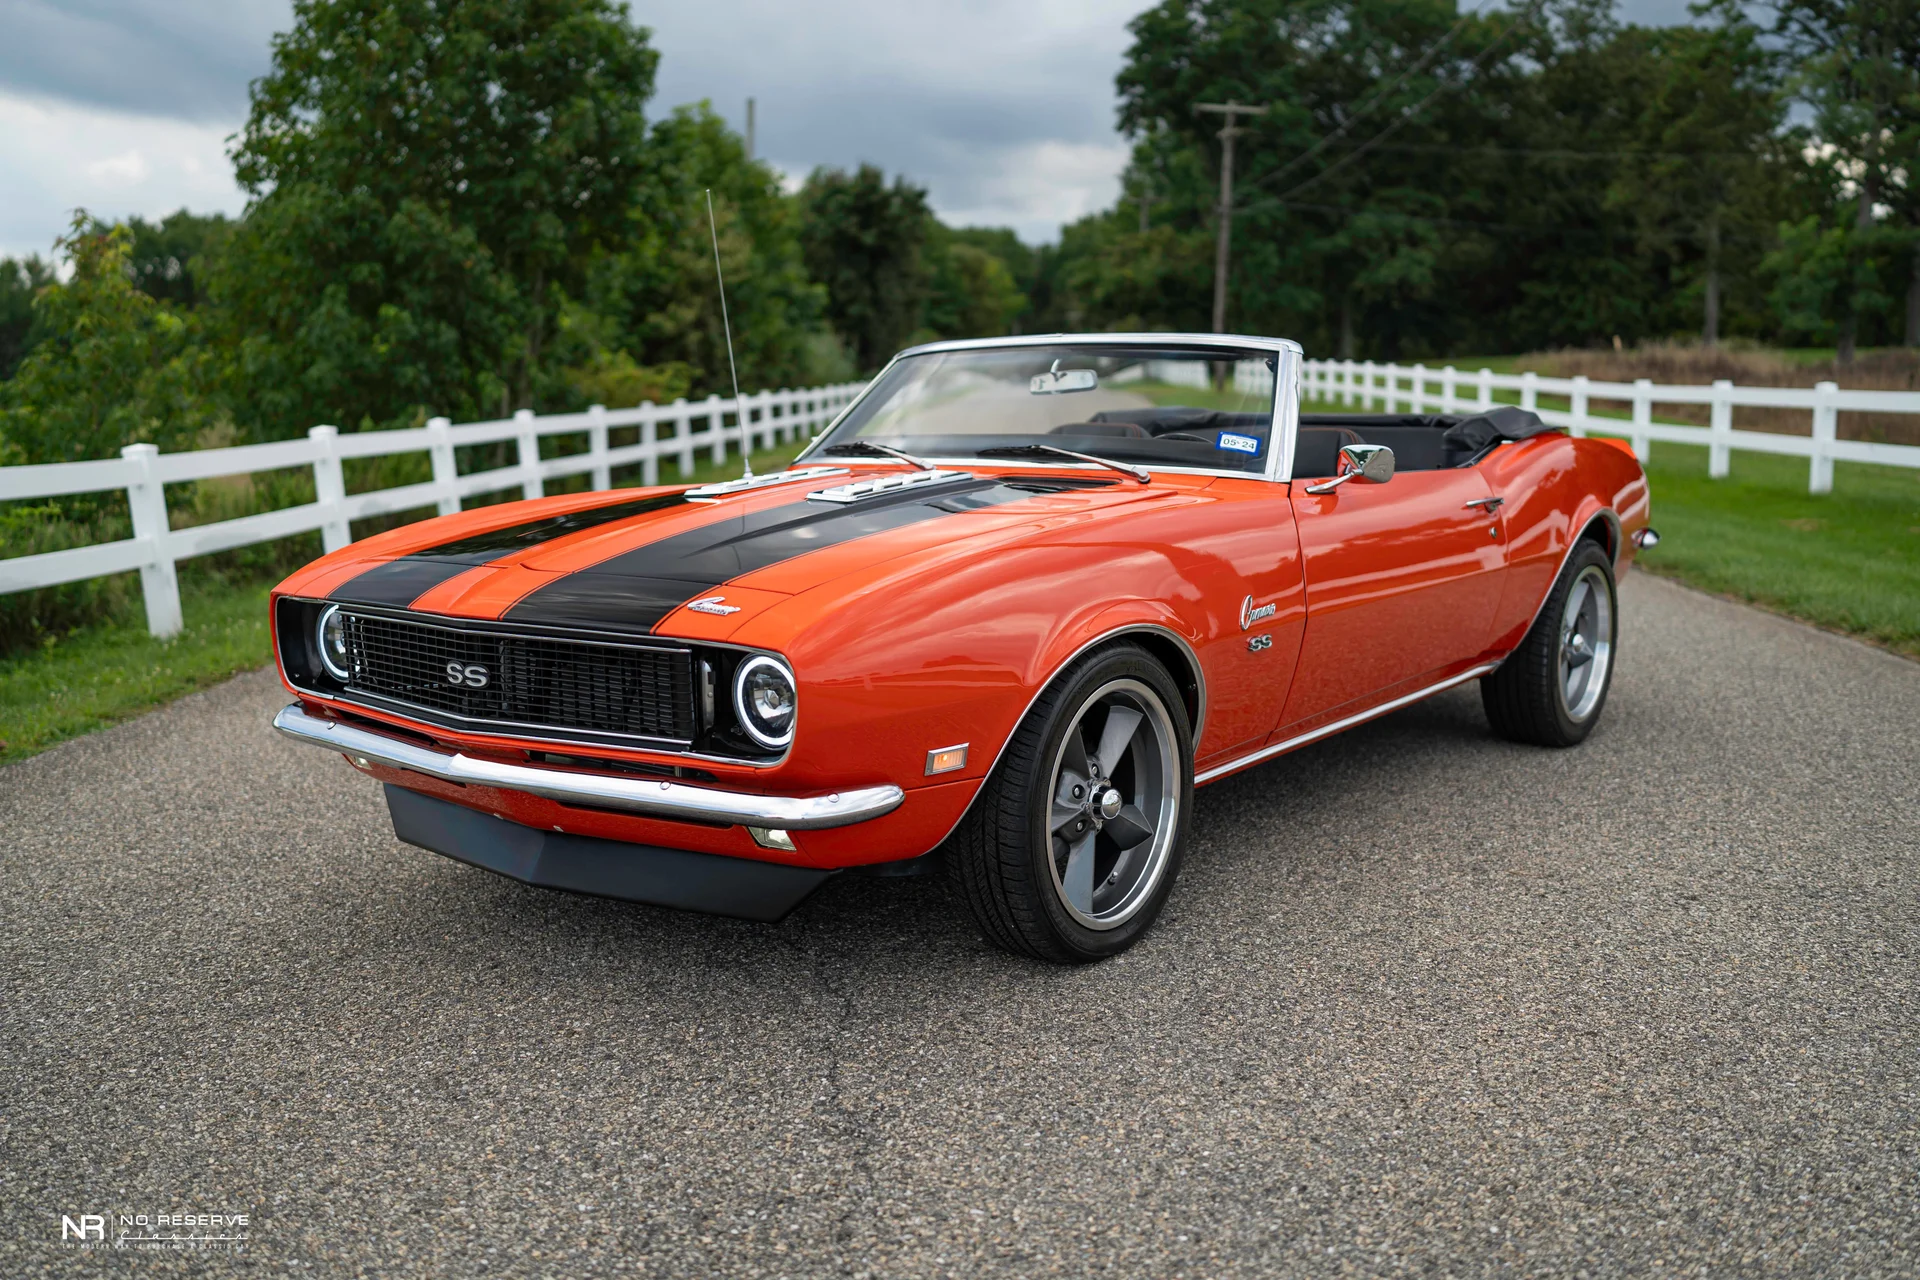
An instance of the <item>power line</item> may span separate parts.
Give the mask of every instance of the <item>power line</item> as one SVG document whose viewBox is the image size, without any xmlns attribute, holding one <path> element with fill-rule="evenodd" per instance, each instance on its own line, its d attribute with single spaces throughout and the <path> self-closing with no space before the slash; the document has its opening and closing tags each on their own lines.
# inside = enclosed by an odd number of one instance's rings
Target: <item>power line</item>
<svg viewBox="0 0 1920 1280">
<path fill-rule="evenodd" d="M 1350 130 L 1390 93 L 1410 77 L 1426 67 L 1447 43 L 1477 14 L 1470 8 L 1414 62 L 1390 83 L 1380 88 L 1339 127 L 1308 150 L 1261 178 L 1255 180 L 1256 184 L 1270 181 L 1283 175 L 1320 153 Z"/>
<path fill-rule="evenodd" d="M 1443 81 L 1429 94 L 1411 107 L 1406 109 L 1382 131 L 1318 173 L 1282 193 L 1281 199 L 1311 187 L 1374 148 L 1394 132 L 1417 116 L 1430 104 L 1444 94 L 1470 82 L 1464 77 L 1456 81 Z M 1512 24 L 1468 65 L 1471 72 L 1478 72 L 1490 57 L 1517 31 L 1531 23 L 1541 0 L 1534 0 L 1524 15 Z M 1258 186 L 1278 175 L 1278 170 L 1250 184 Z"/>
</svg>

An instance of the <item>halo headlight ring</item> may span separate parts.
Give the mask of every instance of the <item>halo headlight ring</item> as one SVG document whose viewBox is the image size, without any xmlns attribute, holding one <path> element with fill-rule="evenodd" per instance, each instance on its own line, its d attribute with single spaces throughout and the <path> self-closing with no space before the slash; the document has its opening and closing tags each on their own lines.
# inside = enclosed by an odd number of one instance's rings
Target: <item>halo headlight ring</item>
<svg viewBox="0 0 1920 1280">
<path fill-rule="evenodd" d="M 321 662 L 327 673 L 342 684 L 349 683 L 352 674 L 346 640 L 346 621 L 338 605 L 330 605 L 320 613 L 315 630 L 315 640 Z"/>
<path fill-rule="evenodd" d="M 780 659 L 763 654 L 754 656 L 741 663 L 734 677 L 733 707 L 741 728 L 754 743 L 768 750 L 781 751 L 792 743 L 797 719 L 797 690 L 791 669 Z"/>
</svg>

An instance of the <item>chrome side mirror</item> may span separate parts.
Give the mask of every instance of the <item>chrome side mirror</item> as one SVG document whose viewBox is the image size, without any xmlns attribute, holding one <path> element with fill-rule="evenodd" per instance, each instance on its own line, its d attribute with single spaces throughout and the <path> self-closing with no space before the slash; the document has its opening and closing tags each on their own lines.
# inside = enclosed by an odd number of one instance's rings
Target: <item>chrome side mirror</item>
<svg viewBox="0 0 1920 1280">
<path fill-rule="evenodd" d="M 1357 480 L 1367 483 L 1385 483 L 1394 476 L 1395 462 L 1393 451 L 1388 446 L 1362 444 L 1342 446 L 1339 458 L 1339 474 L 1333 479 L 1308 486 L 1306 493 L 1319 494 L 1329 492 L 1350 481 Z"/>
</svg>

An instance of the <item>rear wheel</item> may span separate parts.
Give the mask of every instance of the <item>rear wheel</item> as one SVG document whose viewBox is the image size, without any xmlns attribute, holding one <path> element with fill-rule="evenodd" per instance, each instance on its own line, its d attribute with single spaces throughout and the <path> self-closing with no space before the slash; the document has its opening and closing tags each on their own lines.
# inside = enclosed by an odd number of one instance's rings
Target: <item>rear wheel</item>
<svg viewBox="0 0 1920 1280">
<path fill-rule="evenodd" d="M 1050 686 L 1028 713 L 947 849 L 950 879 L 989 939 L 1005 949 L 1056 963 L 1086 963 L 1123 951 L 1147 931 L 1169 894 L 1183 849 L 1192 796 L 1191 732 L 1179 693 L 1161 664 L 1135 645 L 1117 644 L 1084 657 Z"/>
<path fill-rule="evenodd" d="M 1610 688 L 1617 637 L 1617 599 L 1611 561 L 1601 544 L 1588 540 L 1573 553 L 1525 639 L 1497 670 L 1481 680 L 1484 708 L 1496 733 L 1511 740 L 1553 747 L 1573 746 L 1584 740 L 1598 720 Z"/>
</svg>

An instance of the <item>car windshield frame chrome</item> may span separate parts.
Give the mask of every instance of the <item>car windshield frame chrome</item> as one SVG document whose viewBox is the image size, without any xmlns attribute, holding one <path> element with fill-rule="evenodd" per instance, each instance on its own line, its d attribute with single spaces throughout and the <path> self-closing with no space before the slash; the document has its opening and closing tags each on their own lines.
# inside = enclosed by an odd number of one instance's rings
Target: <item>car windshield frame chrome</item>
<svg viewBox="0 0 1920 1280">
<path fill-rule="evenodd" d="M 893 367 L 904 359 L 923 355 L 1061 345 L 1217 349 L 1266 352 L 1276 356 L 1270 446 L 1263 471 L 1164 465 L 1128 460 L 1128 464 L 1155 474 L 1192 475 L 1285 483 L 1291 479 L 1299 420 L 1299 390 L 1303 348 L 1294 340 L 1246 335 L 1159 332 L 1155 333 L 1060 333 L 943 341 L 910 347 L 896 354 L 789 465 L 800 466 L 817 455 L 834 430 L 873 393 Z M 938 466 L 1006 465 L 1011 467 L 1083 471 L 1104 469 L 1091 463 L 981 458 L 976 455 L 926 456 L 924 460 Z M 832 454 L 835 465 L 864 466 L 902 465 L 886 460 Z"/>
</svg>

